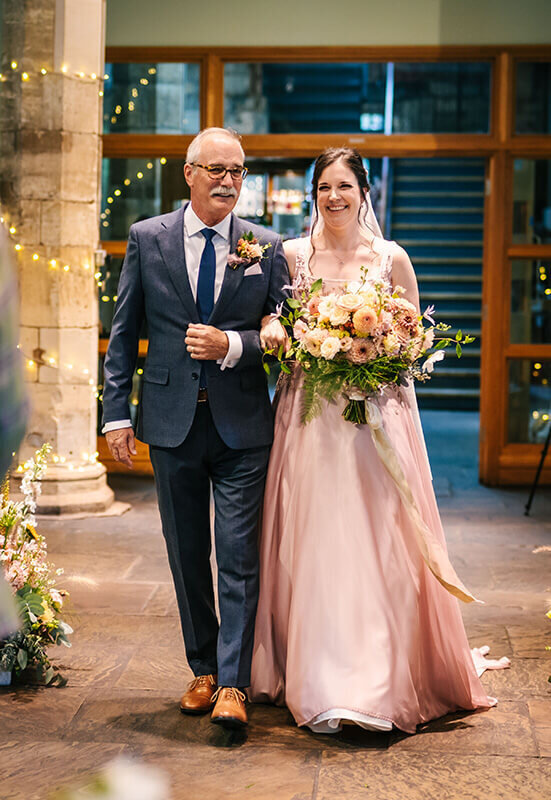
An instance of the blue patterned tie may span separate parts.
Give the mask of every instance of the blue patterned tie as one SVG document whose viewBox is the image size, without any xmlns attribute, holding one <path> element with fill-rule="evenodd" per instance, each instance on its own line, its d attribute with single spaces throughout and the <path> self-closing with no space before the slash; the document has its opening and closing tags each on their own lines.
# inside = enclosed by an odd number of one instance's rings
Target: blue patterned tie
<svg viewBox="0 0 551 800">
<path fill-rule="evenodd" d="M 207 228 L 205 228 L 200 231 L 205 238 L 205 243 L 201 258 L 199 269 L 197 287 L 197 304 L 201 321 L 203 324 L 207 324 L 214 305 L 214 296 L 216 265 L 216 257 L 215 250 L 212 239 L 217 231 Z"/>
</svg>

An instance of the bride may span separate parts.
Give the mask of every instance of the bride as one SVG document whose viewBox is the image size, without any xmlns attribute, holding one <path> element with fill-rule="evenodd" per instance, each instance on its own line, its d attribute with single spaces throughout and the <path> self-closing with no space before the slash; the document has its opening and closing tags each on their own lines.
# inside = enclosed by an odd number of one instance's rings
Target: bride
<svg viewBox="0 0 551 800">
<path fill-rule="evenodd" d="M 442 584 L 459 596 L 461 584 L 448 560 L 415 402 L 408 390 L 388 389 L 374 399 L 428 535 L 429 559 L 424 560 L 416 535 L 414 520 L 375 448 L 368 425 L 355 426 L 341 417 L 346 400 L 325 406 L 322 415 L 305 425 L 301 424 L 301 373 L 298 367 L 281 382 L 276 397 L 275 436 L 267 478 L 260 545 L 261 575 L 252 670 L 251 699 L 287 705 L 298 724 L 323 734 L 339 731 L 343 722 L 352 722 L 368 729 L 386 731 L 395 727 L 412 734 L 418 725 L 457 709 L 488 708 L 497 702 L 486 696 L 475 668 L 456 600 Z M 344 289 L 347 282 L 360 280 L 362 266 L 368 267 L 367 279 L 405 288 L 405 298 L 420 307 L 415 273 L 405 250 L 381 237 L 369 200 L 369 187 L 361 156 L 353 149 L 332 147 L 316 160 L 312 183 L 314 210 L 311 237 L 284 243 L 295 292 L 307 289 L 318 277 L 323 279 L 323 293 Z M 262 332 L 266 347 L 278 343 L 274 323 Z"/>
</svg>

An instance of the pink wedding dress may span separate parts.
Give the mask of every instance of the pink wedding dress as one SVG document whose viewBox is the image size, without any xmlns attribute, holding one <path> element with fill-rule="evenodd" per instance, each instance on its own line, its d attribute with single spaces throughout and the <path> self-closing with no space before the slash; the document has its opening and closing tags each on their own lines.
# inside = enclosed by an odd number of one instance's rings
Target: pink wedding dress
<svg viewBox="0 0 551 800">
<path fill-rule="evenodd" d="M 415 538 L 412 522 L 394 482 L 380 460 L 367 425 L 358 427 L 342 419 L 345 400 L 325 405 L 321 415 L 304 426 L 301 422 L 301 375 L 299 369 L 282 381 L 276 396 L 275 436 L 267 478 L 260 549 L 261 576 L 250 694 L 252 700 L 287 705 L 298 725 L 308 725 L 314 732 L 335 733 L 345 719 L 371 730 L 401 729 L 412 734 L 418 725 L 457 709 L 489 708 L 497 701 L 487 697 L 477 675 L 456 598 L 447 592 L 425 565 Z M 422 518 L 437 541 L 445 545 L 425 449 L 417 432 L 412 411 L 397 388 L 376 399 L 383 421 Z M 390 281 L 394 244 L 379 240 L 382 251 L 370 266 L 369 277 Z M 307 266 L 308 239 L 298 254 L 294 287 L 301 289 L 313 280 Z M 335 291 L 340 281 L 324 281 L 324 290 Z"/>
</svg>

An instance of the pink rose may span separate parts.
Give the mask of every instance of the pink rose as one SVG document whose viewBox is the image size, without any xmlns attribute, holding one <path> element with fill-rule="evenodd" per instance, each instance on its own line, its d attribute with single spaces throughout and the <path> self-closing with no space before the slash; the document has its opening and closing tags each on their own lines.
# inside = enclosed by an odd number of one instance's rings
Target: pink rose
<svg viewBox="0 0 551 800">
<path fill-rule="evenodd" d="M 321 298 L 320 295 L 315 295 L 311 297 L 307 304 L 307 309 L 310 314 L 316 316 L 319 312 L 319 306 Z"/>
<path fill-rule="evenodd" d="M 379 325 L 381 329 L 384 333 L 388 332 L 391 328 L 392 324 L 392 316 L 387 310 L 382 310 L 379 315 Z"/>
<path fill-rule="evenodd" d="M 302 319 L 300 319 L 295 322 L 293 329 L 294 338 L 298 340 L 298 341 L 302 341 L 306 332 L 308 331 L 308 327 Z"/>
</svg>

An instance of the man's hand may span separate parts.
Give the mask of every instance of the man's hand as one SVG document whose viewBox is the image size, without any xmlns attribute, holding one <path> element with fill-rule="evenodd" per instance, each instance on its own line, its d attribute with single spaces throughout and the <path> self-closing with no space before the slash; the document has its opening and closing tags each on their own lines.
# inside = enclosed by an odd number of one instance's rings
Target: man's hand
<svg viewBox="0 0 551 800">
<path fill-rule="evenodd" d="M 185 339 L 185 343 L 188 351 L 191 357 L 196 360 L 208 360 L 217 361 L 225 358 L 229 348 L 229 341 L 226 333 L 212 326 L 192 323 L 188 326 Z"/>
<path fill-rule="evenodd" d="M 285 329 L 278 319 L 274 319 L 270 317 L 265 317 L 262 321 L 262 327 L 260 333 L 260 343 L 263 350 L 270 350 L 277 351 L 282 344 L 286 350 L 289 342 L 287 333 Z"/>
<path fill-rule="evenodd" d="M 133 463 L 130 456 L 136 454 L 135 439 L 132 427 L 128 427 L 111 431 L 105 432 L 105 438 L 112 456 L 115 460 L 125 464 L 128 468 L 133 469 Z"/>
</svg>

